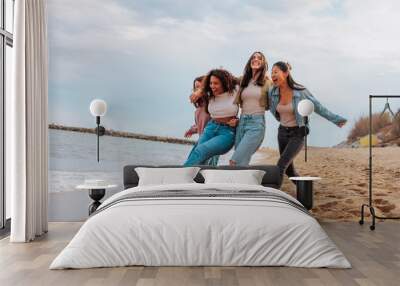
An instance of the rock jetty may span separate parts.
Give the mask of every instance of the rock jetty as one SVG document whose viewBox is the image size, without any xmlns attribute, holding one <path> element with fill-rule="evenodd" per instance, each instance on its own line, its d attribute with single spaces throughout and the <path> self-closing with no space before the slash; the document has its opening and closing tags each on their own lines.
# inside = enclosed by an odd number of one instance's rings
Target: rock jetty
<svg viewBox="0 0 400 286">
<path fill-rule="evenodd" d="M 161 136 L 149 135 L 135 133 L 123 131 L 118 131 L 110 129 L 106 129 L 105 136 L 109 136 L 127 138 L 138 139 L 142 140 L 155 141 L 169 143 L 178 144 L 193 145 L 196 143 L 192 140 L 182 139 L 178 138 Z M 93 128 L 75 127 L 60 125 L 61 124 L 49 123 L 49 129 L 77 132 L 86 133 L 90 133 L 95 134 L 97 129 Z"/>
</svg>

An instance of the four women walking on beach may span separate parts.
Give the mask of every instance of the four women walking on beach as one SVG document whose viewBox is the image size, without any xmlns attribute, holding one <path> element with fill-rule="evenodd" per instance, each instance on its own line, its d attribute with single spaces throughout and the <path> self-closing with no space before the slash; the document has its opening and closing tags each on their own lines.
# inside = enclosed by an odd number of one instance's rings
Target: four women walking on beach
<svg viewBox="0 0 400 286">
<path fill-rule="evenodd" d="M 346 119 L 329 111 L 303 86 L 294 81 L 290 72 L 291 68 L 289 64 L 281 61 L 274 64 L 272 70 L 272 82 L 267 75 L 268 65 L 264 55 L 260 52 L 253 52 L 244 69 L 243 76 L 237 80 L 228 72 L 222 69 L 212 70 L 203 80 L 201 88 L 192 94 L 191 98 L 192 102 L 202 101 L 205 106 L 205 111 L 209 113 L 211 117 L 197 143 L 190 153 L 184 166 L 205 164 L 212 156 L 226 153 L 234 146 L 235 151 L 229 161 L 230 165 L 247 166 L 252 156 L 262 144 L 265 133 L 265 111 L 269 110 L 280 124 L 278 130 L 278 142 L 280 157 L 277 163 L 282 179 L 285 172 L 289 177 L 298 176 L 293 164 L 293 160 L 303 147 L 305 132 L 309 133 L 309 126 L 305 124 L 303 118 L 298 112 L 297 108 L 300 101 L 306 99 L 312 101 L 316 113 L 340 127 L 346 123 Z M 240 121 L 236 118 L 240 106 L 241 108 Z"/>
</svg>

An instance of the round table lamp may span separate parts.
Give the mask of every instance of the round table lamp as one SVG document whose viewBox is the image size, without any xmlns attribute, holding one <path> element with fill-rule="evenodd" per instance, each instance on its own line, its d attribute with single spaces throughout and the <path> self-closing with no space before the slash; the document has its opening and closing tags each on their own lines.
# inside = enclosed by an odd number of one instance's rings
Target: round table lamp
<svg viewBox="0 0 400 286">
<path fill-rule="evenodd" d="M 314 110 L 314 105 L 312 101 L 307 99 L 304 99 L 300 101 L 297 108 L 300 115 L 303 116 L 304 120 L 304 124 L 305 124 L 304 128 L 305 144 L 305 162 L 307 162 L 307 132 L 308 116 L 312 114 Z"/>
<path fill-rule="evenodd" d="M 107 109 L 107 105 L 105 101 L 100 99 L 94 99 L 90 104 L 90 111 L 93 116 L 96 117 L 96 122 L 97 126 L 96 130 L 97 138 L 97 160 L 99 163 L 99 136 L 104 135 L 105 131 L 104 127 L 100 126 L 100 117 L 104 116 L 106 113 Z"/>
</svg>

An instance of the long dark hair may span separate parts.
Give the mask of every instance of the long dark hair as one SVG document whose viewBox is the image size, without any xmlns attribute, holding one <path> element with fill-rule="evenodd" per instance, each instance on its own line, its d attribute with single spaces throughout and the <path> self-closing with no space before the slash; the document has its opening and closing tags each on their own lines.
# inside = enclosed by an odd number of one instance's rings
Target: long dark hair
<svg viewBox="0 0 400 286">
<path fill-rule="evenodd" d="M 286 72 L 284 73 L 288 72 L 287 82 L 289 87 L 294 90 L 304 90 L 305 88 L 304 86 L 295 82 L 290 73 L 291 67 L 292 66 L 288 63 L 281 61 L 279 61 L 272 65 L 278 67 L 281 71 Z"/>
<path fill-rule="evenodd" d="M 263 53 L 258 51 L 252 53 L 246 64 L 243 72 L 243 76 L 240 85 L 240 95 L 242 91 L 242 90 L 247 87 L 249 83 L 252 78 L 252 74 L 251 61 L 253 57 L 257 53 L 261 55 L 264 63 L 261 68 L 258 75 L 256 80 L 256 84 L 259 86 L 263 86 L 265 83 L 266 77 L 266 73 L 268 69 L 268 64 L 266 59 Z"/>
<path fill-rule="evenodd" d="M 227 92 L 233 95 L 233 92 L 238 82 L 238 81 L 231 73 L 226 70 L 222 69 L 212 69 L 206 76 L 203 80 L 203 92 L 205 93 L 207 100 L 208 100 L 215 97 L 210 87 L 210 80 L 211 76 L 215 76 L 216 77 L 221 81 L 222 87 L 224 92 Z"/>
</svg>

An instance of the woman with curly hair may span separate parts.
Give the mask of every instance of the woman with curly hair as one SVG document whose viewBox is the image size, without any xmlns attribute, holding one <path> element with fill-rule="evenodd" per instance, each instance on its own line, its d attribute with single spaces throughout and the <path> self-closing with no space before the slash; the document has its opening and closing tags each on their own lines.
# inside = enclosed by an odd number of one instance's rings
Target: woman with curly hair
<svg viewBox="0 0 400 286">
<path fill-rule="evenodd" d="M 235 146 L 235 151 L 230 160 L 230 165 L 237 165 L 248 166 L 252 156 L 262 144 L 265 134 L 265 112 L 268 108 L 268 91 L 273 82 L 267 76 L 268 65 L 265 57 L 263 53 L 257 51 L 252 54 L 246 63 L 240 83 L 240 87 L 236 101 L 241 107 L 241 113 L 239 123 L 236 131 Z"/>
<path fill-rule="evenodd" d="M 205 98 L 207 111 L 210 115 L 210 119 L 205 128 L 197 143 L 193 148 L 183 166 L 201 165 L 205 163 L 207 160 L 216 155 L 221 155 L 226 153 L 233 147 L 235 138 L 235 130 L 237 122 L 238 105 L 235 101 L 237 92 L 236 83 L 236 79 L 227 71 L 223 69 L 214 69 L 209 72 L 203 81 L 203 86 L 201 90 L 197 91 L 197 99 L 201 97 Z"/>
</svg>

